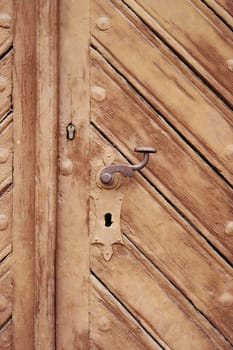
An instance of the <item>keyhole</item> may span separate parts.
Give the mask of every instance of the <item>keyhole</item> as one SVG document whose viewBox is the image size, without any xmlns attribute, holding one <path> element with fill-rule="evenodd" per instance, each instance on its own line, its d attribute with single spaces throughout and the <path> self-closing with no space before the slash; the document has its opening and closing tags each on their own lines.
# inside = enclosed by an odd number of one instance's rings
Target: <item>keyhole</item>
<svg viewBox="0 0 233 350">
<path fill-rule="evenodd" d="M 106 213 L 104 217 L 105 219 L 105 225 L 106 227 L 110 227 L 111 226 L 113 222 L 112 221 L 112 214 L 110 213 Z"/>
</svg>

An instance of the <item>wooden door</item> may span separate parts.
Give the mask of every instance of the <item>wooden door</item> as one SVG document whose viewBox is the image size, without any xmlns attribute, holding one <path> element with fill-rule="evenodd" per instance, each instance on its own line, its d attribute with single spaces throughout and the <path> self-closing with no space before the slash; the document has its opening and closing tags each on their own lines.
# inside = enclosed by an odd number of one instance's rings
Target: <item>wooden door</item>
<svg viewBox="0 0 233 350">
<path fill-rule="evenodd" d="M 232 111 L 232 86 L 231 59 L 233 52 L 230 16 L 231 4 L 224 13 L 219 13 L 208 4 L 200 1 L 146 1 L 92 0 L 81 9 L 76 1 L 72 10 L 63 4 L 61 8 L 60 65 L 60 117 L 63 129 L 70 122 L 77 126 L 76 141 L 66 141 L 64 131 L 60 141 L 61 172 L 59 176 L 59 191 L 57 271 L 57 348 L 88 349 L 230 349 L 232 341 L 233 287 L 231 264 L 232 260 Z M 140 160 L 133 151 L 135 146 L 155 146 L 158 152 L 151 157 L 147 167 L 128 181 L 121 210 L 121 226 L 123 243 L 113 244 L 113 254 L 110 260 L 103 256 L 103 240 L 99 239 L 101 223 L 104 231 L 104 215 L 96 218 L 100 212 L 113 213 L 118 199 L 116 193 L 106 195 L 98 187 L 98 177 L 106 151 L 114 154 L 116 163 L 136 163 Z M 90 227 L 88 246 L 87 239 L 87 219 Z M 76 51 L 80 54 L 80 61 L 76 59 Z M 103 197 L 109 202 L 103 204 Z"/>
<path fill-rule="evenodd" d="M 94 0 L 8 1 L 0 0 L 0 186 L 0 349 L 31 350 L 122 349 L 231 350 L 233 342 L 233 283 L 232 263 L 233 211 L 232 196 L 233 142 L 232 114 L 233 52 L 233 6 L 230 1 L 218 0 Z M 137 164 L 142 157 L 133 150 L 139 146 L 156 147 L 157 153 L 151 155 L 148 165 L 130 178 L 117 174 L 119 183 L 111 188 L 102 186 L 99 178 L 100 170 L 108 164 L 107 158 L 118 164 Z M 108 255 L 104 254 L 104 240 L 111 241 L 112 227 L 119 224 L 121 231 Z M 102 213 L 112 215 L 108 226 Z M 121 209 L 120 220 L 114 215 Z"/>
</svg>

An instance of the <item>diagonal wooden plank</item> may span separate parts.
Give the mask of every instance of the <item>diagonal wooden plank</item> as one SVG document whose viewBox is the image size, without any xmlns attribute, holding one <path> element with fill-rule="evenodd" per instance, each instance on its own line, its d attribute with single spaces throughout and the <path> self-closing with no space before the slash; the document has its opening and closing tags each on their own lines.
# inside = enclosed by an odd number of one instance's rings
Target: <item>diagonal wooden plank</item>
<svg viewBox="0 0 233 350">
<path fill-rule="evenodd" d="M 233 342 L 233 316 L 231 308 L 233 301 L 233 273 L 231 268 L 214 252 L 212 248 L 196 235 L 196 232 L 180 218 L 152 188 L 139 176 L 135 175 L 137 181 L 131 181 L 127 194 L 125 197 L 122 210 L 122 228 L 131 241 L 163 272 L 202 313 L 228 338 Z M 93 143 L 95 144 L 92 158 L 96 158 L 103 153 L 103 150 L 106 145 L 105 141 L 93 131 L 91 138 Z M 116 162 L 124 163 L 124 159 L 116 157 Z"/>
<path fill-rule="evenodd" d="M 187 0 L 179 0 L 175 2 L 172 0 L 167 0 L 163 2 L 156 0 L 152 1 L 148 0 L 124 0 L 145 22 L 167 42 L 198 72 L 208 81 L 224 96 L 233 104 L 232 93 L 233 76 L 228 69 L 227 60 L 233 56 L 233 51 L 232 47 L 233 41 L 233 35 L 230 29 L 225 26 L 200 0 L 194 0 L 191 2 Z M 184 20 L 184 18 L 190 18 L 190 21 Z"/>
<path fill-rule="evenodd" d="M 233 4 L 231 0 L 201 0 L 206 4 L 228 25 L 229 25 L 232 30 L 233 28 Z"/>
<path fill-rule="evenodd" d="M 13 14 L 13 1 L 11 0 L 1 0 L 0 5 L 0 56 L 11 47 L 13 39 L 12 36 L 12 32 L 13 18 L 12 20 Z"/>
<path fill-rule="evenodd" d="M 136 162 L 136 158 L 133 152 L 135 146 L 149 145 L 157 147 L 158 152 L 150 161 L 144 172 L 153 184 L 157 186 L 166 196 L 173 203 L 179 208 L 217 248 L 231 260 L 233 256 L 232 245 L 233 236 L 225 233 L 225 226 L 227 222 L 232 220 L 232 190 L 207 166 L 203 162 L 167 125 L 162 119 L 135 94 L 134 90 L 130 89 L 127 85 L 96 53 L 93 58 L 92 75 L 92 86 L 98 85 L 106 90 L 106 98 L 98 102 L 93 95 L 92 102 L 92 110 L 91 115 L 92 119 L 99 127 L 119 148 L 131 161 Z"/>
<path fill-rule="evenodd" d="M 127 308 L 134 316 L 153 337 L 159 339 L 159 343 L 166 347 L 167 346 L 175 350 L 190 350 L 203 349 L 208 350 L 231 349 L 231 345 L 219 335 L 216 331 L 177 291 L 168 281 L 164 279 L 161 275 L 125 238 L 124 241 L 125 245 L 115 245 L 114 250 L 114 254 L 110 261 L 106 262 L 103 258 L 101 249 L 96 246 L 92 246 L 91 262 L 91 268 L 98 277 L 108 288 Z"/>
<path fill-rule="evenodd" d="M 7 113 L 10 110 L 12 102 L 12 64 L 13 50 L 12 50 L 0 60 L 0 121 L 4 118 Z"/>
<path fill-rule="evenodd" d="M 228 153 L 228 145 L 232 143 L 233 136 L 232 123 L 232 113 L 208 90 L 184 65 L 180 60 L 162 45 L 160 41 L 153 37 L 145 30 L 145 26 L 139 25 L 135 26 L 135 17 L 128 19 L 129 12 L 122 14 L 113 4 L 105 0 L 94 0 L 92 4 L 92 35 L 94 36 L 93 43 L 129 81 L 148 101 L 166 117 L 168 121 L 206 157 L 225 176 L 232 182 L 233 164 L 228 157 L 232 157 Z M 106 30 L 99 30 L 96 24 L 97 20 L 104 15 L 111 19 L 110 29 Z"/>
<path fill-rule="evenodd" d="M 12 182 L 13 170 L 13 164 L 12 166 L 13 158 L 13 122 L 12 124 L 13 118 L 13 114 L 11 114 L 7 116 L 7 118 L 1 123 L 0 124 L 0 192 L 1 192 Z"/>
<path fill-rule="evenodd" d="M 111 295 L 100 283 L 97 279 L 92 276 L 91 281 L 91 287 L 90 308 L 91 312 L 90 323 L 90 333 L 91 349 L 98 349 L 105 350 L 109 349 L 109 346 L 115 350 L 127 349 L 138 350 L 145 349 L 152 350 L 159 350 L 161 348 L 132 317 Z"/>
<path fill-rule="evenodd" d="M 11 315 L 12 311 L 12 284 L 11 263 L 11 256 L 8 256 L 0 265 L 0 327 L 4 325 Z"/>
<path fill-rule="evenodd" d="M 9 188 L 0 198 L 0 215 L 1 213 L 0 219 L 1 217 L 0 224 L 0 260 L 1 260 L 8 254 L 11 249 L 12 233 L 12 188 Z"/>
<path fill-rule="evenodd" d="M 12 320 L 10 320 L 0 331 L 0 349 L 3 350 L 13 350 L 12 339 Z"/>
<path fill-rule="evenodd" d="M 233 15 L 233 2 L 230 0 L 215 0 L 217 4 L 218 4 L 224 8 L 232 17 Z M 210 3 L 210 0 L 205 0 L 205 1 Z"/>
</svg>

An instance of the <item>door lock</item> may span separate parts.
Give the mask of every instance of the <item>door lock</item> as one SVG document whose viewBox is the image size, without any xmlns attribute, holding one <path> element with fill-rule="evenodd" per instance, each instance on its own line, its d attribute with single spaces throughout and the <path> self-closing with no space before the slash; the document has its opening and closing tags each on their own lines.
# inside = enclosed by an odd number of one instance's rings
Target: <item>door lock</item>
<svg viewBox="0 0 233 350">
<path fill-rule="evenodd" d="M 100 178 L 101 182 L 105 185 L 111 185 L 113 182 L 113 174 L 116 173 L 121 173 L 124 177 L 129 176 L 129 177 L 133 176 L 133 172 L 141 169 L 145 167 L 147 164 L 149 160 L 149 154 L 154 152 L 155 154 L 156 150 L 155 148 L 147 147 L 136 147 L 134 150 L 135 152 L 144 153 L 144 157 L 141 163 L 135 165 L 127 164 L 114 164 L 106 167 L 102 170 L 100 174 Z"/>
<path fill-rule="evenodd" d="M 90 212 L 90 229 L 91 243 L 92 245 L 103 246 L 102 250 L 103 256 L 106 261 L 110 260 L 114 252 L 113 247 L 114 244 L 124 244 L 120 225 L 121 211 L 123 201 L 129 187 L 128 184 L 134 171 L 142 169 L 148 163 L 149 157 L 149 153 L 154 153 L 156 152 L 155 148 L 139 147 L 135 148 L 135 151 L 144 154 L 144 158 L 140 163 L 135 165 L 127 164 L 114 164 L 115 154 L 113 147 L 106 147 L 103 151 L 101 159 L 99 156 L 99 152 L 95 152 L 97 159 L 93 159 L 91 166 L 91 196 L 90 206 L 92 209 Z M 124 176 L 121 178 L 113 175 L 118 172 Z"/>
</svg>

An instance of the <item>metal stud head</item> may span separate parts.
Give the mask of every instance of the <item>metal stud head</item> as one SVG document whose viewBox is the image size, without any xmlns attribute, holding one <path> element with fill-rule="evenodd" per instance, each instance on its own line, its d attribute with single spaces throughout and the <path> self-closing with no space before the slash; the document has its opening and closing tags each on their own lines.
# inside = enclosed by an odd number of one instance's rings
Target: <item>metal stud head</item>
<svg viewBox="0 0 233 350">
<path fill-rule="evenodd" d="M 227 66 L 229 71 L 233 72 L 233 59 L 229 59 L 228 61 L 227 59 Z"/>
<path fill-rule="evenodd" d="M 110 19 L 106 16 L 102 16 L 98 18 L 96 24 L 98 29 L 103 31 L 109 29 L 111 25 Z"/>
<path fill-rule="evenodd" d="M 233 235 L 233 221 L 228 221 L 225 225 L 225 233 L 228 235 Z"/>
<path fill-rule="evenodd" d="M 226 146 L 224 150 L 224 153 L 227 159 L 232 160 L 233 160 L 233 144 L 230 144 Z"/>
<path fill-rule="evenodd" d="M 109 173 L 103 173 L 101 176 L 101 180 L 103 184 L 112 184 L 113 180 L 113 176 Z"/>
<path fill-rule="evenodd" d="M 8 217 L 4 214 L 0 214 L 0 230 L 2 231 L 6 229 L 8 225 L 9 221 L 8 222 Z"/>
<path fill-rule="evenodd" d="M 9 14 L 5 13 L 0 13 L 0 26 L 3 28 L 8 29 L 10 28 L 12 19 L 11 18 Z"/>
<path fill-rule="evenodd" d="M 91 95 L 93 99 L 99 102 L 102 102 L 106 97 L 106 91 L 103 87 L 97 86 L 93 86 L 91 90 Z"/>
<path fill-rule="evenodd" d="M 5 148 L 0 147 L 0 163 L 5 163 L 8 159 L 10 154 L 10 150 Z"/>
</svg>

